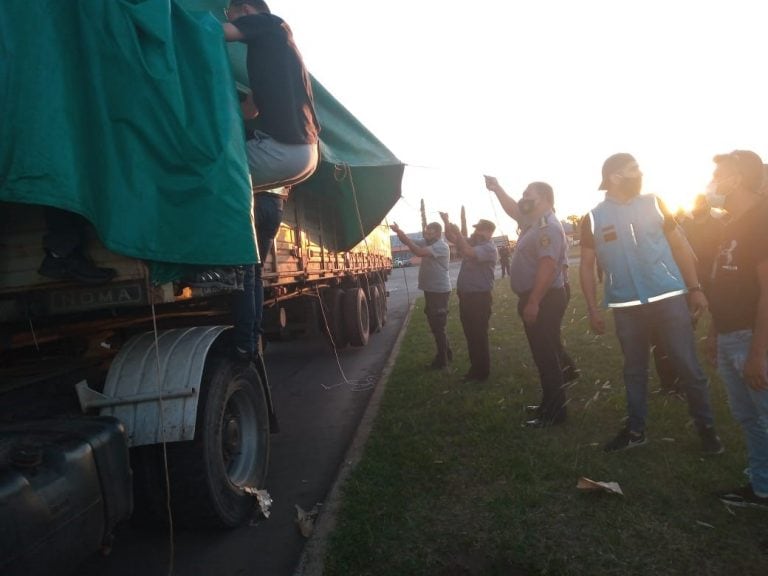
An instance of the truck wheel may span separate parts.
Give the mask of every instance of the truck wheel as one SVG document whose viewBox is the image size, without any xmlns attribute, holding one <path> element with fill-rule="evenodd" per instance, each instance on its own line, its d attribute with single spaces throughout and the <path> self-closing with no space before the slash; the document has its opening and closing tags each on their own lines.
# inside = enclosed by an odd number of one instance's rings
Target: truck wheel
<svg viewBox="0 0 768 576">
<path fill-rule="evenodd" d="M 191 442 L 173 444 L 168 447 L 171 487 L 171 500 L 175 517 L 180 523 L 194 525 L 216 525 L 226 527 L 236 527 L 252 516 L 255 506 L 255 498 L 242 488 L 262 488 L 266 477 L 270 450 L 268 409 L 261 381 L 253 365 L 224 358 L 213 358 L 204 375 L 197 418 L 195 439 Z"/>
<path fill-rule="evenodd" d="M 386 287 L 384 283 L 377 283 L 376 285 L 378 288 L 381 297 L 379 301 L 379 317 L 380 323 L 382 327 L 386 325 L 387 319 L 387 306 L 388 308 L 387 298 Z"/>
<path fill-rule="evenodd" d="M 371 284 L 369 288 L 369 300 L 368 304 L 370 323 L 370 332 L 377 333 L 375 332 L 380 332 L 383 325 L 381 315 L 381 300 L 383 296 L 380 287 L 376 284 Z"/>
<path fill-rule="evenodd" d="M 364 290 L 358 286 L 347 290 L 344 295 L 344 315 L 347 334 L 352 346 L 365 346 L 368 342 L 370 331 L 370 322 L 368 305 Z"/>
<path fill-rule="evenodd" d="M 329 288 L 323 291 L 322 304 L 324 308 L 325 320 L 328 325 L 328 330 L 325 326 L 321 326 L 323 334 L 329 335 L 333 346 L 337 349 L 345 348 L 348 343 L 348 338 L 346 332 L 344 318 L 344 301 L 345 293 L 342 289 L 336 288 Z"/>
</svg>

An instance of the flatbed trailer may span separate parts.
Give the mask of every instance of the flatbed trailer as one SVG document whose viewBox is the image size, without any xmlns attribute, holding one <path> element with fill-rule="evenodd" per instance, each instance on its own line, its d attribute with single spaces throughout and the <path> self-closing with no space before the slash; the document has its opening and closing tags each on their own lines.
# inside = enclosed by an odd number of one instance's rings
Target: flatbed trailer
<svg viewBox="0 0 768 576">
<path fill-rule="evenodd" d="M 137 521 L 168 520 L 167 493 L 174 524 L 234 527 L 250 519 L 262 494 L 269 460 L 270 435 L 279 429 L 262 354 L 248 362 L 232 357 L 233 293 L 219 288 L 193 286 L 177 277 L 155 276 L 153 263 L 134 253 L 128 256 L 111 246 L 108 227 L 92 218 L 86 250 L 97 265 L 116 269 L 118 275 L 108 283 L 96 286 L 49 280 L 37 272 L 43 258 L 44 206 L 72 206 L 51 200 L 58 192 L 59 178 L 75 173 L 85 186 L 103 167 L 94 155 L 73 153 L 57 144 L 44 155 L 15 143 L 31 141 L 47 147 L 49 122 L 58 123 L 65 113 L 42 106 L 48 121 L 25 125 L 25 99 L 4 106 L 9 121 L 1 124 L 0 158 L 14 161 L 0 164 L 0 575 L 66 574 L 101 546 L 109 546 L 113 527 L 132 515 Z M 313 79 L 321 136 L 321 163 L 315 175 L 292 190 L 272 251 L 262 256 L 265 297 L 264 327 L 268 338 L 305 334 L 324 335 L 334 347 L 361 346 L 386 322 L 386 280 L 393 266 L 388 231 L 382 220 L 399 197 L 404 165 Z M 41 80 L 36 66 L 3 68 L 10 60 L 0 59 L 0 105 L 20 92 L 35 100 L 69 59 L 56 60 L 74 47 L 109 45 L 107 56 L 117 53 L 137 81 L 147 81 L 147 95 L 164 95 L 176 79 L 164 68 L 143 73 L 130 59 L 135 42 L 147 41 L 147 67 L 164 63 L 153 50 L 179 42 L 180 55 L 191 45 L 211 51 L 209 66 L 219 65 L 209 33 L 220 25 L 209 15 L 191 18 L 183 8 L 225 8 L 224 0 L 176 0 L 144 12 L 126 4 L 103 1 L 71 4 L 87 17 L 56 19 L 57 32 L 44 47 L 51 61 L 36 60 L 40 50 L 29 51 L 27 58 L 57 71 Z M 71 81 L 83 68 L 74 60 L 56 87 L 70 105 L 62 127 L 82 120 L 90 127 L 94 110 L 82 102 L 98 102 L 99 93 L 82 92 L 97 86 L 87 74 L 81 84 Z M 181 192 L 189 181 L 202 182 L 209 199 L 232 189 L 218 190 L 216 178 L 202 179 L 198 167 L 175 155 L 166 162 L 174 168 L 162 178 L 181 177 Z M 236 105 L 223 46 L 224 67 L 200 72 L 215 75 L 225 95 L 213 91 L 209 101 Z M 140 116 L 103 116 L 113 134 L 150 112 L 157 121 L 157 109 L 127 107 L 120 112 Z M 239 90 L 243 90 L 244 51 L 230 45 L 230 61 Z M 125 198 L 144 200 L 156 192 L 128 188 L 110 197 L 132 210 Z M 72 185 L 68 199 L 89 215 L 89 197 Z M 12 54 L 29 46 L 22 29 L 6 43 Z M 125 231 L 142 212 L 128 214 L 108 214 Z M 61 174 L 55 162 L 35 165 L 35 158 L 50 159 L 59 151 L 68 155 Z M 14 2 L 0 7 L 0 17 L 13 17 L 28 5 Z M 191 230 L 174 241 L 199 245 L 207 240 Z M 141 166 L 135 147 L 129 162 L 117 168 L 127 173 Z M 215 126 L 192 118 L 190 130 L 215 131 Z M 64 9 L 54 0 L 35 3 L 35 10 Z M 198 71 L 180 66 L 181 85 Z M 154 145 L 146 157 L 151 164 L 165 149 Z M 221 155 L 232 154 L 232 140 L 223 139 Z M 236 110 L 220 116 L 237 127 Z M 168 22 L 180 25 L 184 34 L 172 34 Z M 167 34 L 166 43 L 154 43 L 154 34 Z M 103 217 L 106 200 L 99 197 L 98 216 Z M 13 175 L 19 161 L 27 172 Z M 88 194 L 99 194 L 105 189 L 91 186 Z M 229 180 L 247 180 L 247 172 Z M 162 105 L 179 104 L 173 97 Z"/>
</svg>

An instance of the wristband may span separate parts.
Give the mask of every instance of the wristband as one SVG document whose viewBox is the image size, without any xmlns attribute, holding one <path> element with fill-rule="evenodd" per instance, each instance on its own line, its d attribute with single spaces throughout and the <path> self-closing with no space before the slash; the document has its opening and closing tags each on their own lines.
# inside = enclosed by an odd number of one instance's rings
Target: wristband
<svg viewBox="0 0 768 576">
<path fill-rule="evenodd" d="M 703 291 L 702 286 L 699 284 L 697 284 L 697 285 L 689 287 L 687 287 L 687 290 L 689 293 L 699 291 Z"/>
</svg>

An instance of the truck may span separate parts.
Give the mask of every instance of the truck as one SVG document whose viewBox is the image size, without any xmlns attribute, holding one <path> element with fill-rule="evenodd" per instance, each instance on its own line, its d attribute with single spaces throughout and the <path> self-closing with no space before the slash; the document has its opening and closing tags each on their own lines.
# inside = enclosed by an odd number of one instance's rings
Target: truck
<svg viewBox="0 0 768 576">
<path fill-rule="evenodd" d="M 43 0 L 32 10 L 58 10 L 57 19 L 30 19 L 56 28 L 56 35 L 36 28 L 37 44 L 24 43 L 26 2 L 11 2 L 0 7 L 0 21 L 20 23 L 0 44 L 0 106 L 5 112 L 0 143 L 0 574 L 66 574 L 94 551 L 109 546 L 113 527 L 128 518 L 172 520 L 176 524 L 235 527 L 250 519 L 263 491 L 269 458 L 270 434 L 280 430 L 262 354 L 252 363 L 231 357 L 232 292 L 225 288 L 191 284 L 183 271 L 213 264 L 236 271 L 255 247 L 250 209 L 251 191 L 240 192 L 247 178 L 237 94 L 247 92 L 244 46 L 226 46 L 216 38 L 227 2 L 220 0 L 178 0 L 156 3 L 75 2 L 65 10 L 55 0 Z M 334 347 L 361 346 L 387 322 L 386 280 L 393 266 L 388 230 L 381 222 L 399 197 L 404 165 L 316 80 L 312 80 L 321 132 L 321 165 L 312 177 L 292 190 L 272 252 L 262 255 L 266 334 L 275 338 L 297 333 L 324 334 Z M 83 285 L 39 276 L 46 206 L 72 210 L 88 219 L 88 253 L 97 265 L 116 269 L 116 278 L 102 285 Z M 179 133 L 156 124 L 179 110 L 200 109 L 200 101 L 214 105 L 215 123 L 192 118 L 185 126 L 191 158 L 180 160 L 174 147 Z M 201 174 L 204 139 L 214 140 L 220 155 L 210 161 L 211 171 Z M 233 205 L 223 194 L 232 189 L 248 202 Z M 60 110 L 35 104 L 59 95 Z M 135 91 L 120 101 L 113 84 Z M 185 65 L 179 58 L 194 52 L 196 66 Z M 173 144 L 166 148 L 150 140 L 163 137 Z M 241 222 L 243 204 L 249 225 L 243 233 Z M 165 212 L 151 213 L 154 206 L 165 203 Z M 50 135 L 66 139 L 51 146 Z M 149 121 L 152 129 L 135 137 Z"/>
</svg>

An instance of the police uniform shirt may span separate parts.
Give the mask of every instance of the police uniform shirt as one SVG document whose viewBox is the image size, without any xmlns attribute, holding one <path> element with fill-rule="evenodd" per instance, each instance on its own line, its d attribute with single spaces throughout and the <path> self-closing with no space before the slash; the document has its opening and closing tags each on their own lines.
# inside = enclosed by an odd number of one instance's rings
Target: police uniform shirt
<svg viewBox="0 0 768 576">
<path fill-rule="evenodd" d="M 492 241 L 489 240 L 473 247 L 475 257 L 471 258 L 464 257 L 457 280 L 457 292 L 489 292 L 493 290 L 494 282 L 494 274 L 497 262 L 498 254 L 497 248 Z"/>
<path fill-rule="evenodd" d="M 418 245 L 430 251 L 431 255 L 422 257 L 420 265 L 418 281 L 418 288 L 427 292 L 446 293 L 451 291 L 451 286 L 449 274 L 449 270 L 450 250 L 448 245 L 444 240 L 440 239 L 428 246 L 425 241 L 417 241 Z"/>
<path fill-rule="evenodd" d="M 512 290 L 518 295 L 531 291 L 534 285 L 539 262 L 542 258 L 549 257 L 555 261 L 557 268 L 557 273 L 551 287 L 560 289 L 564 284 L 564 267 L 567 263 L 566 248 L 567 244 L 565 235 L 562 225 L 551 211 L 524 230 L 519 238 L 515 249 L 510 267 L 510 279 Z"/>
</svg>

